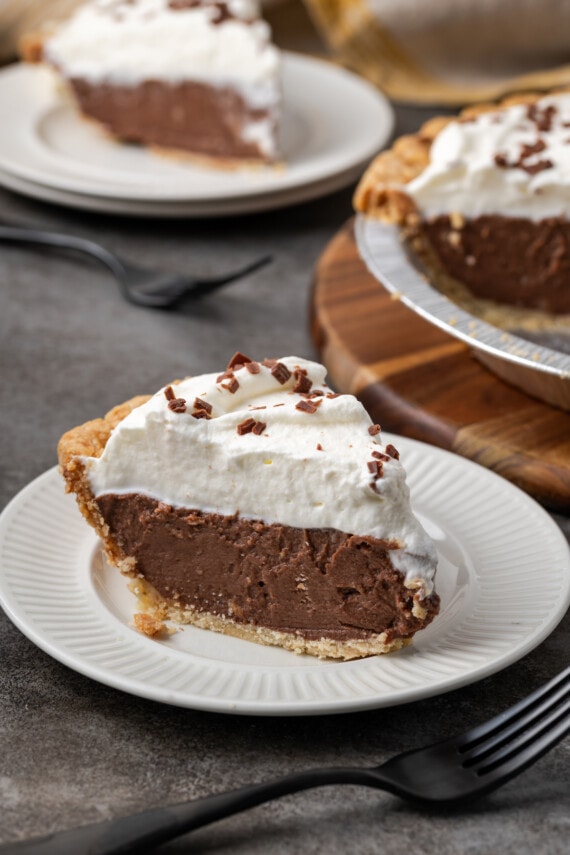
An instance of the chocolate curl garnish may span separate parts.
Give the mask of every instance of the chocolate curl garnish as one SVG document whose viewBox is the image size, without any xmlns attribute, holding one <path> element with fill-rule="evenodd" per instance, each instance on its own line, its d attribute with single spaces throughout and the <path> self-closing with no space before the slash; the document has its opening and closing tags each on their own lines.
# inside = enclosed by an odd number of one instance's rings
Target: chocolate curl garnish
<svg viewBox="0 0 570 855">
<path fill-rule="evenodd" d="M 210 415 L 212 411 L 212 404 L 203 400 L 198 397 L 196 397 L 194 401 L 193 405 L 195 409 L 204 410 Z"/>
<path fill-rule="evenodd" d="M 242 422 L 237 425 L 237 433 L 241 436 L 253 431 L 253 428 L 256 422 L 253 418 L 248 418 Z"/>
<path fill-rule="evenodd" d="M 553 168 L 554 164 L 550 159 L 544 159 L 536 162 L 532 164 L 528 164 L 520 165 L 520 168 L 527 172 L 529 175 L 534 175 L 544 170 L 548 169 Z"/>
<path fill-rule="evenodd" d="M 197 419 L 201 419 L 202 418 L 207 419 L 211 419 L 212 405 L 208 402 L 196 397 L 193 404 L 194 410 L 192 416 Z"/>
<path fill-rule="evenodd" d="M 533 144 L 523 144 L 521 147 L 521 154 L 520 156 L 522 160 L 529 158 L 533 155 L 542 152 L 546 148 L 546 144 L 543 140 L 539 139 Z"/>
<path fill-rule="evenodd" d="M 298 367 L 293 371 L 296 382 L 292 392 L 299 393 L 308 393 L 312 386 L 312 382 L 308 376 L 306 370 Z"/>
<path fill-rule="evenodd" d="M 377 478 L 383 476 L 383 469 L 382 464 L 379 460 L 367 461 L 368 471 L 372 474 Z"/>
<path fill-rule="evenodd" d="M 543 141 L 539 140 L 533 144 L 524 144 L 521 148 L 521 152 L 517 161 L 510 162 L 504 153 L 499 153 L 495 154 L 494 159 L 495 164 L 501 169 L 518 168 L 526 172 L 530 175 L 534 175 L 544 170 L 552 168 L 554 165 L 552 161 L 547 158 L 531 163 L 527 162 L 530 157 L 544 150 L 547 147 Z"/>
<path fill-rule="evenodd" d="M 284 364 L 280 362 L 276 362 L 271 369 L 271 373 L 274 378 L 282 385 L 286 383 L 292 375 L 288 368 Z"/>
<path fill-rule="evenodd" d="M 221 383 L 222 388 L 227 389 L 232 395 L 236 392 L 239 387 L 239 383 L 235 377 L 232 377 L 226 382 Z"/>
<path fill-rule="evenodd" d="M 249 433 L 253 433 L 257 435 L 262 434 L 266 427 L 266 423 L 254 420 L 253 418 L 249 418 L 238 424 L 236 429 L 239 436 Z"/>
<path fill-rule="evenodd" d="M 375 436 L 381 432 L 381 427 L 379 424 L 375 424 L 370 426 L 369 425 L 368 432 L 371 436 Z"/>
<path fill-rule="evenodd" d="M 222 388 L 226 389 L 228 391 L 233 394 L 236 392 L 239 387 L 239 383 L 230 369 L 217 377 L 216 382 L 220 384 Z"/>
<path fill-rule="evenodd" d="M 252 362 L 250 358 L 238 351 L 233 355 L 228 364 L 225 370 L 229 372 L 233 369 L 238 369 Z"/>
<path fill-rule="evenodd" d="M 186 400 L 183 398 L 175 398 L 168 401 L 168 408 L 174 412 L 178 413 L 182 413 L 186 412 Z"/>
<path fill-rule="evenodd" d="M 385 449 L 387 454 L 394 459 L 399 460 L 400 456 L 399 452 L 398 451 L 392 444 L 388 444 Z"/>
<path fill-rule="evenodd" d="M 558 111 L 555 105 L 551 105 L 541 108 L 536 103 L 528 106 L 527 111 L 527 116 L 536 126 L 539 131 L 547 132 L 551 130 L 554 116 L 556 115 Z"/>
<path fill-rule="evenodd" d="M 388 461 L 391 459 L 388 455 L 378 451 L 373 451 L 371 456 L 381 461 Z"/>
<path fill-rule="evenodd" d="M 298 410 L 309 414 L 313 414 L 317 412 L 317 410 L 321 403 L 321 401 L 319 400 L 315 402 L 308 400 L 303 399 L 296 404 L 295 407 Z"/>
</svg>

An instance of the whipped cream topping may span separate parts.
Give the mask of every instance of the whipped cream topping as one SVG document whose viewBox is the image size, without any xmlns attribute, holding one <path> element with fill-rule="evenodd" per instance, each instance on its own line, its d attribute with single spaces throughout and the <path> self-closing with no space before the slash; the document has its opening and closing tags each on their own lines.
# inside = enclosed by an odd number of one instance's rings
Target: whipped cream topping
<svg viewBox="0 0 570 855">
<path fill-rule="evenodd" d="M 492 214 L 513 217 L 522 217 L 537 221 L 549 217 L 570 217 L 570 92 L 546 97 L 531 105 L 516 105 L 480 115 L 474 119 L 454 120 L 439 133 L 432 144 L 429 164 L 420 175 L 404 186 L 406 193 L 413 198 L 422 216 L 427 219 L 452 212 L 459 212 L 468 218 Z"/>
<path fill-rule="evenodd" d="M 279 103 L 277 82 L 280 65 L 279 51 L 271 43 L 271 32 L 267 23 L 260 18 L 257 0 L 199 0 L 195 3 L 176 0 L 94 0 L 83 6 L 46 42 L 43 56 L 67 77 L 96 83 L 104 81 L 122 85 L 135 85 L 144 80 L 158 80 L 173 83 L 188 79 L 221 86 L 229 85 L 239 88 L 255 108 L 266 109 Z"/>
<path fill-rule="evenodd" d="M 100 458 L 83 458 L 94 495 L 139 492 L 173 506 L 242 517 L 301 528 L 331 528 L 353 534 L 397 542 L 398 547 L 390 552 L 393 565 L 405 575 L 408 583 L 417 583 L 427 594 L 431 592 L 436 560 L 434 545 L 411 510 L 405 471 L 392 445 L 383 446 L 378 426 L 374 426 L 360 402 L 351 395 L 334 395 L 325 383 L 325 367 L 291 355 L 275 361 L 238 363 L 225 373 L 192 377 L 160 390 L 146 403 L 132 411 L 112 433 Z"/>
</svg>

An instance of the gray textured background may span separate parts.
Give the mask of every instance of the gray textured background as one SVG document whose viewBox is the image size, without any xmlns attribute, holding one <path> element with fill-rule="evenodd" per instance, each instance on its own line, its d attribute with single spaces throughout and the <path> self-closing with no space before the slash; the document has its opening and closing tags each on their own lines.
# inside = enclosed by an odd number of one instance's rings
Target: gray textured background
<svg viewBox="0 0 570 855">
<path fill-rule="evenodd" d="M 0 192 L 0 215 L 5 221 L 68 231 L 95 239 L 139 263 L 176 270 L 212 273 L 238 266 L 270 250 L 275 263 L 225 291 L 170 314 L 140 309 L 124 303 L 109 275 L 90 262 L 42 252 L 0 246 L 0 507 L 37 475 L 56 464 L 56 441 L 67 428 L 98 415 L 137 392 L 151 392 L 173 376 L 221 369 L 237 348 L 257 358 L 291 353 L 315 357 L 308 329 L 308 308 L 313 267 L 327 243 L 351 213 L 351 188 L 315 202 L 267 214 L 211 221 L 157 221 L 109 217 L 66 210 Z M 538 649 L 501 673 L 449 694 L 399 707 L 331 717 L 289 718 L 228 717 L 171 707 L 133 697 L 95 683 L 47 657 L 0 614 L 0 842 L 183 800 L 317 765 L 376 764 L 399 751 L 445 737 L 497 713 L 569 663 L 569 616 Z M 307 854 L 434 853 L 441 855 L 496 853 L 564 853 L 570 836 L 569 740 L 528 772 L 482 803 L 453 813 L 422 813 L 385 794 L 354 787 L 332 787 L 290 797 L 219 823 L 162 848 L 161 853 Z M 399 109 L 397 133 L 416 128 L 422 112 Z M 559 524 L 570 534 L 569 520 L 558 517 Z"/>
</svg>

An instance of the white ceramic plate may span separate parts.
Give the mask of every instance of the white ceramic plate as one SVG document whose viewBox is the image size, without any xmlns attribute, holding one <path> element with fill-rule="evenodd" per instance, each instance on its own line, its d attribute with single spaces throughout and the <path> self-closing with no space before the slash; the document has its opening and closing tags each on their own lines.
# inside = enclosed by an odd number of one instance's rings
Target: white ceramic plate
<svg viewBox="0 0 570 855">
<path fill-rule="evenodd" d="M 0 146 L 0 168 L 4 173 L 60 191 L 135 202 L 221 202 L 256 196 L 273 196 L 337 179 L 345 186 L 357 178 L 370 159 L 387 141 L 393 126 L 393 112 L 388 102 L 379 91 L 357 76 L 335 65 L 301 55 L 285 53 L 283 65 L 284 114 L 282 125 L 282 147 L 286 164 L 284 168 L 217 170 L 154 154 L 142 147 L 120 144 L 109 139 L 91 123 L 83 120 L 55 83 L 53 74 L 43 67 L 16 65 L 0 71 L 0 116 L 4 117 Z"/>
<path fill-rule="evenodd" d="M 31 483 L 7 507 L 0 518 L 0 602 L 11 620 L 39 647 L 73 669 L 103 683 L 132 694 L 175 705 L 227 713 L 277 715 L 338 713 L 387 706 L 424 698 L 465 685 L 501 669 L 526 654 L 547 637 L 565 613 L 570 600 L 570 549 L 561 531 L 542 508 L 507 481 L 465 459 L 415 441 L 382 435 L 400 448 L 409 475 L 415 509 L 436 542 L 439 554 L 438 587 L 442 601 L 441 613 L 432 625 L 417 635 L 412 646 L 396 653 L 345 663 L 318 660 L 187 626 L 164 641 L 150 640 L 129 626 L 135 603 L 123 577 L 103 561 L 97 539 L 78 512 L 74 498 L 65 494 L 55 467 Z"/>
<path fill-rule="evenodd" d="M 211 218 L 254 213 L 282 208 L 319 198 L 342 188 L 348 183 L 342 174 L 323 181 L 304 185 L 275 194 L 263 194 L 223 200 L 196 200 L 171 202 L 159 200 L 133 200 L 71 192 L 57 189 L 19 177 L 0 169 L 0 186 L 32 198 L 72 208 L 117 215 L 126 215 L 131 217 L 176 218 L 190 217 Z"/>
</svg>

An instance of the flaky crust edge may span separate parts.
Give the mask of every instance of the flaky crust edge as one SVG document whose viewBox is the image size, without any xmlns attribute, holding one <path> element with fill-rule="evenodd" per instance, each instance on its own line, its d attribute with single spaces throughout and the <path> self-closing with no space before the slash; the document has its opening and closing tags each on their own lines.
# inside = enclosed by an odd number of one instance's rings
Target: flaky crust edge
<svg viewBox="0 0 570 855">
<path fill-rule="evenodd" d="M 59 441 L 57 449 L 60 475 L 64 478 L 66 493 L 75 493 L 78 506 L 82 514 L 103 540 L 110 560 L 116 565 L 123 557 L 122 552 L 110 536 L 109 531 L 102 517 L 86 476 L 86 469 L 83 457 L 100 457 L 114 428 L 133 410 L 150 399 L 149 394 L 134 397 L 110 410 L 104 417 L 89 421 L 66 432 Z"/>
<path fill-rule="evenodd" d="M 391 148 L 377 155 L 366 170 L 358 184 L 353 197 L 353 205 L 356 211 L 391 224 L 414 228 L 418 223 L 419 213 L 413 200 L 405 193 L 405 186 L 420 174 L 428 166 L 431 147 L 437 135 L 450 123 L 459 119 L 468 120 L 482 114 L 521 104 L 532 104 L 549 95 L 570 91 L 570 87 L 561 87 L 549 92 L 531 92 L 514 94 L 495 102 L 472 105 L 462 110 L 458 115 L 434 117 L 422 125 L 417 133 L 398 137 Z"/>
</svg>

